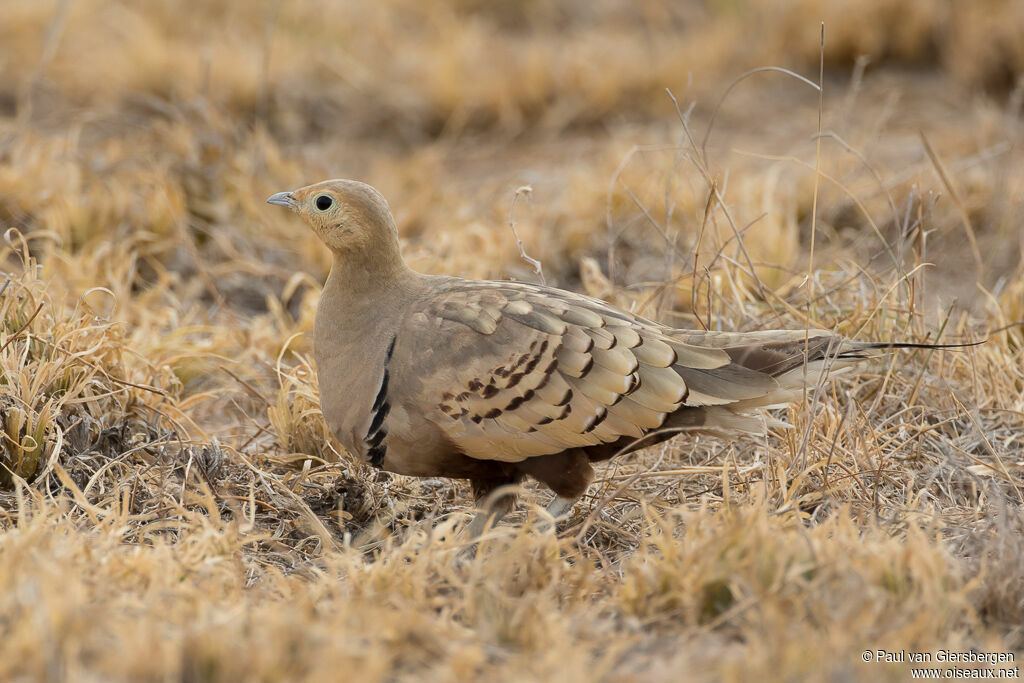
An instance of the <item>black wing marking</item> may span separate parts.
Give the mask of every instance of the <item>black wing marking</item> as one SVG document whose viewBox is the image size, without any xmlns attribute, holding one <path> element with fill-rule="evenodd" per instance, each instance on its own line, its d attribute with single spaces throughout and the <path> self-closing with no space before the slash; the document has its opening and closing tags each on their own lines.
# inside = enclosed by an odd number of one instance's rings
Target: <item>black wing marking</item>
<svg viewBox="0 0 1024 683">
<path fill-rule="evenodd" d="M 371 422 L 364 440 L 368 447 L 368 454 L 370 462 L 373 466 L 380 468 L 386 453 L 386 445 L 384 441 L 387 435 L 387 431 L 384 427 L 384 422 L 390 410 L 390 406 L 387 394 L 389 379 L 388 365 L 394 349 L 396 339 L 394 335 L 386 352 L 384 367 L 380 386 L 371 408 Z"/>
</svg>

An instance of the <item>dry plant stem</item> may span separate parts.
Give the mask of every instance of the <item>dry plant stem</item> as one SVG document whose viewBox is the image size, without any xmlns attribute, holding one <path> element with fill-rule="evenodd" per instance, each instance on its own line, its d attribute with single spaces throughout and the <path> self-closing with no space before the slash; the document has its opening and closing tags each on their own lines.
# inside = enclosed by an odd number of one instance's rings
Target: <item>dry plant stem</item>
<svg viewBox="0 0 1024 683">
<path fill-rule="evenodd" d="M 106 379 L 118 385 L 140 389 L 161 396 L 166 396 L 166 392 L 155 387 L 130 382 L 114 377 L 108 375 L 105 370 L 93 364 L 76 354 L 55 344 L 48 340 L 30 333 L 25 336 L 33 341 L 49 346 L 53 350 L 61 352 L 71 360 L 104 374 Z"/>
<path fill-rule="evenodd" d="M 520 196 L 528 197 L 532 191 L 532 187 L 528 185 L 518 188 L 514 193 L 509 211 L 509 217 L 508 222 L 511 230 L 516 241 L 521 258 L 533 267 L 535 273 L 539 276 L 541 283 L 546 285 L 546 279 L 543 273 L 542 265 L 540 261 L 527 255 L 524 245 L 518 234 L 514 217 L 514 211 L 516 203 Z"/>
<path fill-rule="evenodd" d="M 714 191 L 709 191 L 707 197 L 702 218 L 700 229 L 698 233 L 693 252 L 693 263 L 691 297 L 691 309 L 702 329 L 709 330 L 710 318 L 706 323 L 700 318 L 697 307 L 697 271 L 701 245 L 716 196 Z M 708 286 L 710 291 L 710 281 L 708 281 Z M 710 316 L 710 310 L 707 314 Z"/>
<path fill-rule="evenodd" d="M 807 451 L 811 435 L 812 428 L 820 397 L 826 389 L 829 371 L 837 359 L 838 349 L 833 352 L 831 348 L 824 355 L 824 369 L 820 376 L 817 384 L 813 386 L 804 385 L 804 401 L 803 405 L 807 405 L 807 394 L 811 391 L 811 402 L 807 410 L 808 420 L 798 451 L 801 459 L 800 469 L 805 469 L 807 465 Z M 807 348 L 805 339 L 805 353 Z M 805 366 L 805 378 L 806 376 L 806 364 Z"/>
<path fill-rule="evenodd" d="M 674 213 L 676 208 L 675 191 L 677 171 L 684 157 L 683 150 L 683 143 L 685 132 L 681 132 L 671 159 L 670 169 L 666 175 L 663 202 L 665 211 L 664 230 L 669 235 L 673 250 L 665 253 L 665 273 L 664 280 L 671 280 L 675 271 L 675 250 L 678 234 L 672 227 Z M 667 288 L 662 288 L 662 293 L 659 298 L 659 304 L 657 308 L 659 319 L 663 319 L 666 313 L 672 306 L 672 298 Z"/>
<path fill-rule="evenodd" d="M 821 139 L 823 108 L 823 80 L 824 58 L 824 21 L 820 27 L 820 46 L 819 69 L 817 127 L 815 145 L 814 180 L 812 198 L 810 229 L 810 241 L 806 285 L 808 318 L 816 319 L 814 308 L 814 285 L 813 270 L 820 180 Z M 806 378 L 807 368 L 805 363 L 804 370 L 805 381 L 804 386 L 804 401 L 805 405 L 808 388 Z M 805 340 L 805 359 L 810 340 L 809 335 Z M 801 448 L 801 456 L 805 455 L 806 439 L 807 434 Z"/>
<path fill-rule="evenodd" d="M 725 217 L 737 241 L 737 246 L 747 263 L 748 269 L 746 273 L 755 283 L 762 298 L 766 298 L 766 289 L 754 267 L 753 261 L 743 241 L 739 230 L 730 210 L 724 200 L 724 188 L 720 191 L 709 170 L 704 149 L 698 150 L 687 120 L 680 109 L 676 99 L 669 89 L 665 90 L 672 101 L 687 138 L 694 153 L 693 163 L 701 173 L 710 191 L 714 194 L 718 207 Z M 705 137 L 705 144 L 711 128 L 712 119 Z M 742 75 L 733 85 L 743 79 Z M 775 68 L 765 68 L 770 71 Z"/>
<path fill-rule="evenodd" d="M 658 223 L 631 189 L 625 187 L 626 192 L 647 220 L 655 229 L 661 237 L 669 251 L 681 257 L 685 256 L 679 249 L 675 242 L 666 232 L 662 225 Z"/>
<path fill-rule="evenodd" d="M 621 175 L 628 165 L 635 154 L 645 151 L 676 151 L 678 146 L 662 145 L 633 145 L 618 163 L 608 182 L 605 195 L 605 223 L 607 238 L 607 249 L 606 266 L 608 278 L 613 284 L 615 280 L 616 244 L 625 227 L 620 230 L 615 230 L 612 215 L 612 200 L 615 187 L 618 183 Z"/>
<path fill-rule="evenodd" d="M 260 401 L 266 406 L 270 406 L 271 402 L 248 382 L 243 379 L 226 367 L 222 365 L 220 369 L 241 385 L 252 396 Z"/>
<path fill-rule="evenodd" d="M 829 174 L 819 170 L 815 175 L 827 180 L 842 190 L 857 207 L 876 236 L 883 245 L 895 268 L 899 267 L 899 261 L 896 254 L 885 238 L 870 212 L 861 200 L 841 181 Z M 748 156 L 779 161 L 788 161 L 813 171 L 814 166 L 801 159 L 791 156 L 785 156 L 751 153 L 747 152 Z"/>
<path fill-rule="evenodd" d="M 581 529 L 576 536 L 577 542 L 581 539 L 602 509 L 624 491 L 628 489 L 636 479 L 634 474 L 610 494 L 603 497 L 590 511 L 585 519 Z M 698 429 L 683 427 L 677 428 L 664 428 L 651 431 L 620 449 L 618 453 L 610 459 L 614 460 L 619 455 L 635 449 L 644 442 L 663 434 L 679 434 L 689 432 L 699 431 Z M 647 471 L 652 471 L 657 469 L 665 455 L 664 450 L 660 457 Z"/>
<path fill-rule="evenodd" d="M 923 368 L 915 380 L 908 401 L 911 405 L 916 404 L 920 389 L 925 376 L 925 372 Z M 953 311 L 954 305 L 952 303 L 947 310 L 935 335 L 935 343 L 940 343 Z M 930 360 L 934 350 L 925 353 L 926 361 Z"/>
<path fill-rule="evenodd" d="M 822 21 L 820 28 L 820 47 L 817 120 L 817 133 L 815 137 L 815 150 L 814 179 L 811 210 L 810 241 L 808 260 L 808 315 L 812 318 L 816 318 L 813 307 L 813 269 L 817 224 L 818 203 L 820 182 L 821 148 L 821 140 L 823 108 L 824 40 L 825 25 Z"/>
<path fill-rule="evenodd" d="M 1006 477 L 1007 481 L 1011 484 L 1020 504 L 1024 505 L 1024 495 L 1014 479 L 1010 474 L 1002 458 L 993 447 L 972 412 L 961 403 L 955 395 L 951 397 L 968 418 L 974 427 L 986 449 L 993 458 L 998 466 L 1000 472 Z"/>
<path fill-rule="evenodd" d="M 781 67 L 771 66 L 765 66 L 749 70 L 734 79 L 727 87 L 719 99 L 713 111 L 700 146 L 700 154 L 702 159 L 707 159 L 706 149 L 708 140 L 712 131 L 717 114 L 729 93 L 742 81 L 755 74 L 763 72 L 779 72 L 792 77 L 820 91 L 820 86 L 812 81 L 792 71 Z M 822 22 L 822 36 L 824 31 L 824 25 Z"/>
<path fill-rule="evenodd" d="M 981 282 L 984 270 L 984 262 L 977 241 L 976 234 L 969 215 L 964 205 L 951 181 L 941 160 L 923 131 L 919 131 L 920 138 L 930 160 L 941 181 L 950 194 L 961 215 L 962 222 L 975 262 L 977 270 L 976 277 Z"/>
<path fill-rule="evenodd" d="M 871 175 L 878 185 L 879 189 L 885 196 L 892 214 L 894 227 L 900 225 L 899 213 L 893 198 L 891 190 L 886 184 L 878 170 L 866 157 L 863 153 L 848 143 L 835 131 L 830 130 L 819 134 L 815 137 L 824 137 L 832 140 L 846 151 L 854 156 Z M 902 261 L 898 258 L 894 265 L 899 269 L 902 265 Z"/>
<path fill-rule="evenodd" d="M 5 349 L 27 329 L 35 318 L 36 318 L 43 308 L 44 304 L 40 303 L 29 317 L 24 324 L 9 337 L 0 347 L 0 353 Z M 6 290 L 6 282 L 4 288 Z"/>
<path fill-rule="evenodd" d="M 900 221 L 897 209 L 891 193 L 884 183 L 883 179 L 876 169 L 861 152 L 853 148 L 834 132 L 830 131 L 820 134 L 833 140 L 849 153 L 854 155 L 871 174 L 878 184 L 880 189 L 884 194 L 892 212 L 894 226 L 900 226 Z M 901 230 L 899 234 L 899 248 L 894 252 L 888 242 L 879 230 L 877 236 L 882 242 L 893 263 L 899 277 L 904 278 L 903 252 L 906 230 Z M 908 279 L 906 284 L 908 300 L 913 306 L 913 283 Z M 815 192 L 819 188 L 815 184 Z"/>
</svg>

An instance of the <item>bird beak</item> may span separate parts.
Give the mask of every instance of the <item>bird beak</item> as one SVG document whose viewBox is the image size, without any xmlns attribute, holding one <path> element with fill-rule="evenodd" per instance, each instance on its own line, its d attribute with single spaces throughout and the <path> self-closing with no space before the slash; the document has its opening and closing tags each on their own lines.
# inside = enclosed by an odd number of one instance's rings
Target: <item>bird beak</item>
<svg viewBox="0 0 1024 683">
<path fill-rule="evenodd" d="M 266 201 L 266 203 L 285 207 L 293 210 L 297 209 L 295 197 L 289 192 L 280 192 L 270 196 Z"/>
</svg>

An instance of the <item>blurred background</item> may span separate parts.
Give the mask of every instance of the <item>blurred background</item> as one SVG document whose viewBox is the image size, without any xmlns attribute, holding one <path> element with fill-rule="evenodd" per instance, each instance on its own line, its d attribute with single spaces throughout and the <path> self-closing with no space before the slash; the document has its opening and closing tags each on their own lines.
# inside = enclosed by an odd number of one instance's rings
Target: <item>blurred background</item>
<svg viewBox="0 0 1024 683">
<path fill-rule="evenodd" d="M 329 265 L 324 251 L 297 222 L 263 205 L 265 195 L 331 177 L 354 177 L 375 185 L 391 200 L 410 259 L 417 268 L 480 277 L 531 277 L 507 228 L 513 194 L 523 184 L 534 190 L 514 211 L 521 237 L 554 283 L 578 287 L 589 271 L 591 290 L 677 280 L 678 308 L 694 307 L 693 289 L 741 257 L 748 272 L 726 279 L 749 285 L 751 265 L 763 285 L 782 289 L 806 273 L 816 157 L 823 173 L 815 228 L 821 266 L 844 257 L 881 268 L 914 267 L 913 258 L 937 263 L 928 291 L 971 299 L 976 276 L 993 288 L 1020 263 L 1021 235 L 1024 4 L 1002 0 L 823 0 L 583 1 L 303 2 L 209 0 L 197 2 L 12 1 L 2 3 L 0 67 L 0 222 L 33 236 L 38 253 L 86 253 L 100 244 L 132 261 L 131 287 L 170 286 L 179 300 L 226 304 L 243 312 L 262 312 L 298 271 L 322 280 Z M 757 72 L 723 96 L 740 75 L 760 66 L 783 67 L 818 82 L 821 21 L 825 21 L 823 118 L 820 151 L 816 151 L 819 94 L 807 84 L 780 72 Z M 720 194 L 709 204 L 711 182 Z"/>
</svg>

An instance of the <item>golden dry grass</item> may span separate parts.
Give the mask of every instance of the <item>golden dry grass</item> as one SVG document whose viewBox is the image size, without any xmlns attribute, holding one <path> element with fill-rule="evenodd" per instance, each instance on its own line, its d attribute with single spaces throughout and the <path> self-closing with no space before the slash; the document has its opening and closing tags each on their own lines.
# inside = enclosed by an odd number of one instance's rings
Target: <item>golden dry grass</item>
<svg viewBox="0 0 1024 683">
<path fill-rule="evenodd" d="M 508 2 L 246 3 L 6 2 L 0 3 L 0 263 L 0 677 L 6 680 L 593 679 L 799 680 L 906 679 L 907 666 L 862 663 L 865 649 L 1023 651 L 1024 327 L 1024 159 L 1022 15 L 1019 3 L 847 2 Z M 351 461 L 329 436 L 319 413 L 309 337 L 320 283 L 331 265 L 320 244 L 290 217 L 262 203 L 268 194 L 336 175 L 361 178 L 379 187 L 392 202 L 410 261 L 418 269 L 477 277 L 534 277 L 507 229 L 510 218 L 550 283 L 584 290 L 678 325 L 738 329 L 811 324 L 877 340 L 990 339 L 968 351 L 902 353 L 839 378 L 782 414 L 794 427 L 760 440 L 682 439 L 608 464 L 571 521 L 557 536 L 534 525 L 538 491 L 473 554 L 459 532 L 471 502 L 464 484 L 384 475 Z M 766 64 L 793 68 L 817 81 L 820 19 L 827 23 L 821 148 L 816 91 L 779 72 L 756 74 L 728 93 L 703 144 L 719 98 L 739 74 Z"/>
</svg>

